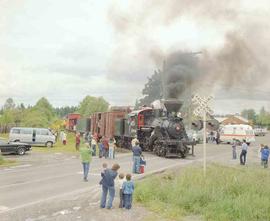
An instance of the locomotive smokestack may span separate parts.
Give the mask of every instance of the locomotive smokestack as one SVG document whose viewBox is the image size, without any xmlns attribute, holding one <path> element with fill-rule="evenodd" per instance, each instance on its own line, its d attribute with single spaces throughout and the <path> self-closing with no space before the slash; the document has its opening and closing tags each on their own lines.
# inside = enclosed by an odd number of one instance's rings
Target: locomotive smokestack
<svg viewBox="0 0 270 221">
<path fill-rule="evenodd" d="M 164 105 L 168 112 L 178 112 L 182 106 L 183 104 L 184 103 L 180 101 L 175 99 L 168 99 L 170 100 L 165 100 L 164 103 Z"/>
</svg>

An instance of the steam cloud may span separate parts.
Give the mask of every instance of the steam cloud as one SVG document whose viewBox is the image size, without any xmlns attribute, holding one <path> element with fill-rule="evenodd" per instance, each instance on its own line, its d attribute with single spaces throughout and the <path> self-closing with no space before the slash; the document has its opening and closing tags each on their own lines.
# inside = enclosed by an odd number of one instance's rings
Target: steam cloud
<svg viewBox="0 0 270 221">
<path fill-rule="evenodd" d="M 170 54 L 164 66 L 164 81 L 165 83 L 164 88 L 165 98 L 179 98 L 191 85 L 199 76 L 198 64 L 198 60 L 193 53 L 176 52 L 171 54 Z"/>
<path fill-rule="evenodd" d="M 119 9 L 117 5 L 113 5 L 108 12 L 108 17 L 113 26 L 115 31 L 121 42 L 116 49 L 116 53 L 123 56 L 128 50 L 127 43 L 130 43 L 130 37 L 136 42 L 131 46 L 136 48 L 133 52 L 133 56 L 141 58 L 139 62 L 134 64 L 137 68 L 147 65 L 147 62 L 153 62 L 160 68 L 164 59 L 167 59 L 165 64 L 167 96 L 177 98 L 183 94 L 188 85 L 199 90 L 215 91 L 222 88 L 228 92 L 241 88 L 241 90 L 246 90 L 246 93 L 238 93 L 238 97 L 247 96 L 251 94 L 260 87 L 267 85 L 269 78 L 270 64 L 269 60 L 270 54 L 270 30 L 269 16 L 267 13 L 267 1 L 265 1 L 266 10 L 260 9 L 252 9 L 245 6 L 244 1 L 225 0 L 217 1 L 208 0 L 204 1 L 188 0 L 174 0 L 168 1 L 158 0 L 148 1 L 133 1 L 127 6 L 126 10 Z M 164 51 L 157 41 L 147 30 L 152 26 L 163 27 L 181 20 L 184 16 L 191 18 L 198 24 L 210 23 L 217 27 L 226 27 L 224 33 L 223 40 L 224 44 L 215 49 L 201 48 L 202 54 L 197 56 L 186 52 L 191 52 L 191 50 L 175 47 L 171 50 Z M 118 67 L 117 63 L 113 62 L 110 67 Z M 144 72 L 140 75 L 148 74 Z"/>
</svg>

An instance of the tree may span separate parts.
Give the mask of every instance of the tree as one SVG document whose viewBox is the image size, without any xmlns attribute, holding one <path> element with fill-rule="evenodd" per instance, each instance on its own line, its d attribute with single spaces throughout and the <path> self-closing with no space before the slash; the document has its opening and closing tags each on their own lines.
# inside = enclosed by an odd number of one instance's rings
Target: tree
<svg viewBox="0 0 270 221">
<path fill-rule="evenodd" d="M 33 110 L 40 112 L 41 115 L 45 117 L 48 121 L 48 122 L 52 122 L 55 118 L 55 115 L 54 110 L 52 106 L 49 102 L 45 97 L 42 97 L 42 98 L 38 100 L 36 104 L 33 108 Z"/>
<path fill-rule="evenodd" d="M 31 127 L 49 127 L 49 126 L 56 118 L 56 114 L 55 116 L 54 110 L 52 106 L 46 98 L 42 97 L 42 98 L 38 100 L 34 107 L 29 107 L 25 110 L 22 118 L 21 123 L 22 126 Z"/>
<path fill-rule="evenodd" d="M 5 110 L 1 116 L 0 117 L 0 128 L 3 133 L 7 133 L 7 131 L 8 133 L 10 126 L 11 128 L 14 123 L 14 118 L 13 111 L 11 110 Z"/>
<path fill-rule="evenodd" d="M 251 120 L 253 124 L 254 123 L 256 122 L 256 113 L 254 109 L 245 109 L 241 112 L 241 116 L 242 116 L 249 120 L 250 122 Z"/>
<path fill-rule="evenodd" d="M 153 75 L 150 77 L 148 77 L 148 81 L 145 85 L 142 91 L 143 96 L 144 94 L 143 98 L 139 99 L 139 102 L 136 104 L 140 106 L 145 105 L 149 105 L 154 101 L 162 98 L 162 85 L 161 76 L 162 72 L 159 70 L 157 71 L 155 71 Z"/>
<path fill-rule="evenodd" d="M 256 124 L 265 126 L 269 126 L 270 124 L 270 114 L 267 112 L 266 111 L 264 107 L 262 107 L 258 116 L 257 115 Z"/>
<path fill-rule="evenodd" d="M 46 115 L 39 111 L 34 109 L 28 109 L 25 114 L 21 122 L 21 126 L 28 127 L 45 127 L 45 128 L 49 126 L 49 122 L 47 117 L 46 116 Z"/>
<path fill-rule="evenodd" d="M 4 106 L 4 108 L 2 109 L 6 110 L 10 110 L 15 109 L 16 106 L 12 98 L 8 98 L 5 103 Z"/>
<path fill-rule="evenodd" d="M 76 112 L 78 109 L 78 107 L 74 106 L 69 106 L 71 107 L 67 106 L 66 106 L 64 107 L 59 107 L 54 109 L 54 111 L 58 117 L 62 118 L 67 115 L 67 114 Z"/>
<path fill-rule="evenodd" d="M 86 96 L 80 104 L 78 110 L 78 111 L 81 115 L 86 117 L 87 116 L 91 115 L 92 113 L 99 112 L 103 112 L 108 110 L 109 104 L 103 97 L 100 97 Z"/>
</svg>

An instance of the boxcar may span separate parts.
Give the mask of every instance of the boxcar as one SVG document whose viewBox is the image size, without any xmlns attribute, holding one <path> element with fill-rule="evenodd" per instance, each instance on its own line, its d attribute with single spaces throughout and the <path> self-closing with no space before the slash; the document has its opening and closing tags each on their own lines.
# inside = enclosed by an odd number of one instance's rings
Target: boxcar
<svg viewBox="0 0 270 221">
<path fill-rule="evenodd" d="M 100 112 L 92 114 L 91 117 L 91 133 L 93 134 L 97 134 L 100 136 L 104 136 L 108 138 L 110 137 L 114 137 L 116 133 L 116 123 L 117 119 L 122 119 L 126 117 L 127 111 L 125 110 L 121 110 L 117 111 L 105 112 Z"/>
</svg>

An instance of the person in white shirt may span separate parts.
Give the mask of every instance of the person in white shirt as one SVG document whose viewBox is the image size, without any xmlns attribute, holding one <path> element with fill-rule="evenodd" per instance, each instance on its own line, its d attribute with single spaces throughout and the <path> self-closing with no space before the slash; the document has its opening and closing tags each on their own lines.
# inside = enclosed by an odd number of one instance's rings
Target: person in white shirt
<svg viewBox="0 0 270 221">
<path fill-rule="evenodd" d="M 241 165 L 245 165 L 246 161 L 246 157 L 248 148 L 248 143 L 247 145 L 246 140 L 243 140 L 242 147 L 241 146 L 242 150 L 240 156 L 240 163 Z"/>
</svg>

